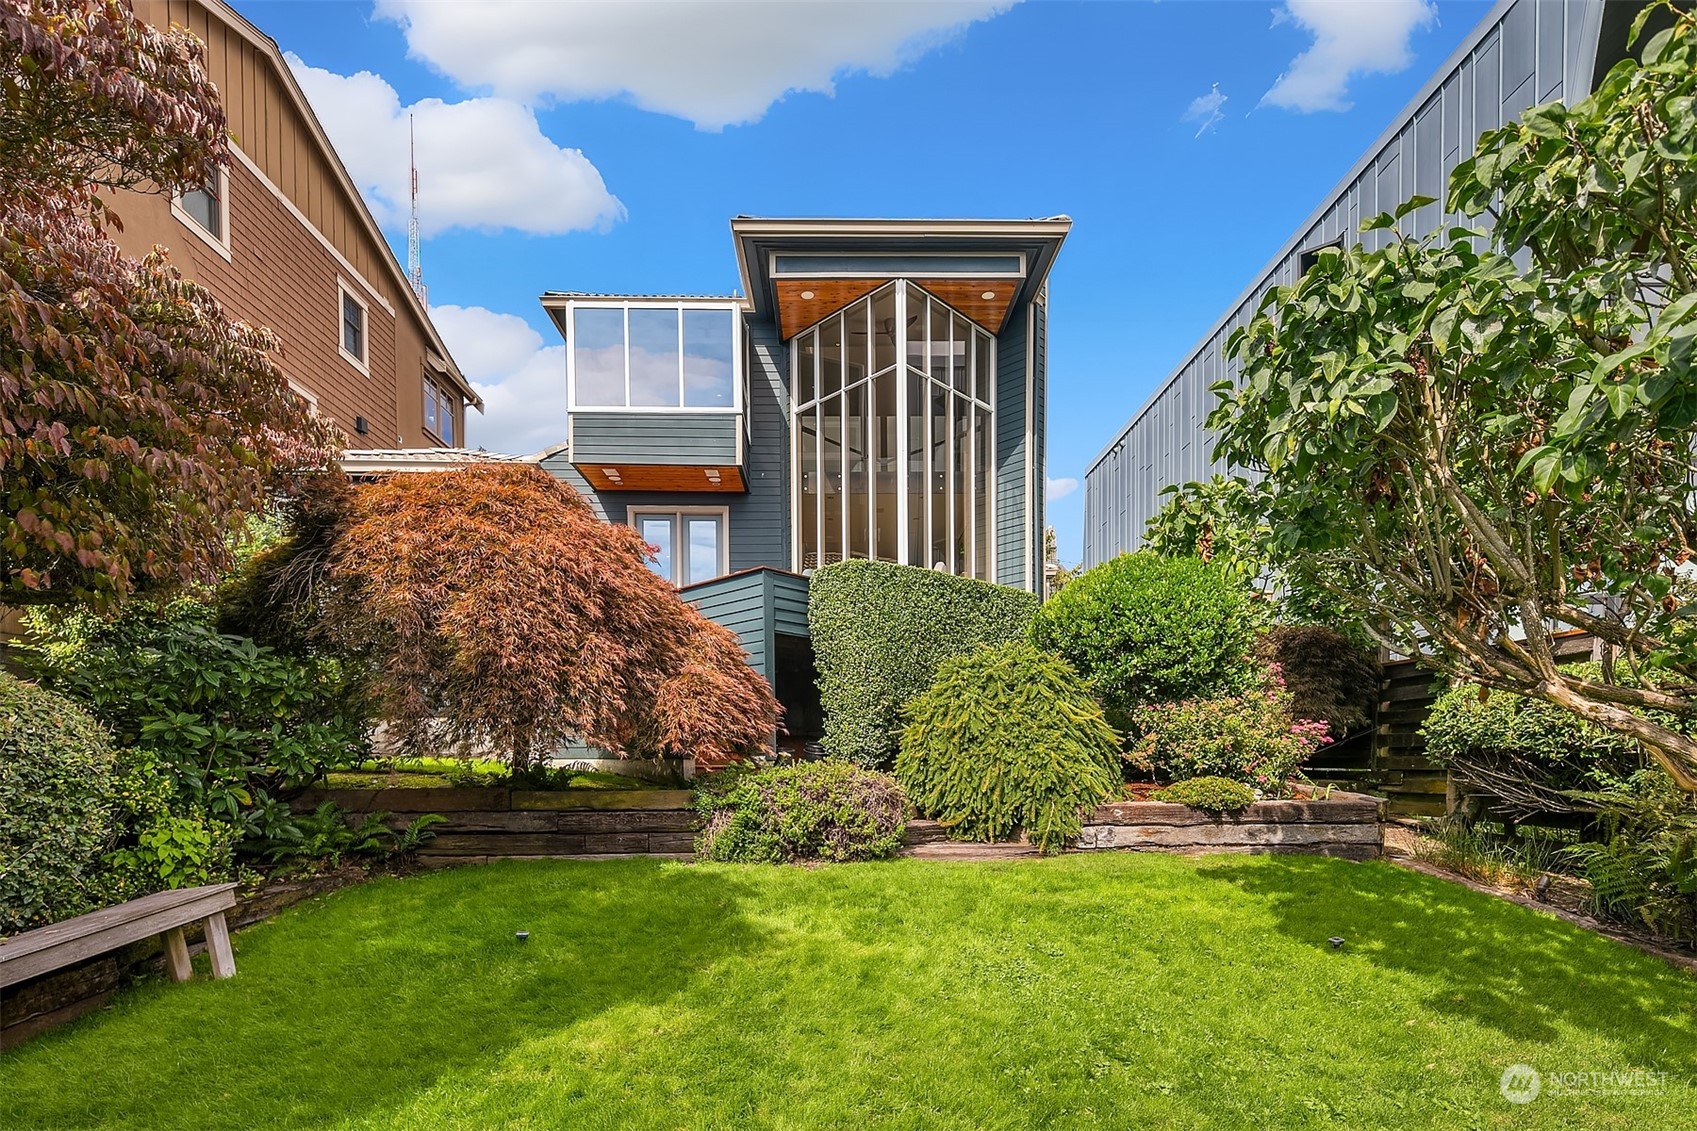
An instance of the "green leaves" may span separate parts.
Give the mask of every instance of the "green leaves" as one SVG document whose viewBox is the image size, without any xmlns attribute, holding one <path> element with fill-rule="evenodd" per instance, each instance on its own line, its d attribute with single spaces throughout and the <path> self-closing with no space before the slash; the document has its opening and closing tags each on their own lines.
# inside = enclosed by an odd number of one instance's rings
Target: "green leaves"
<svg viewBox="0 0 1697 1131">
<path fill-rule="evenodd" d="M 1659 6 L 1674 27 L 1653 40 L 1644 64 L 1622 63 L 1588 99 L 1530 109 L 1518 121 L 1487 133 L 1450 179 L 1449 209 L 1493 219 L 1488 248 L 1467 228 L 1343 249 L 1295 289 L 1273 290 L 1229 346 L 1239 374 L 1209 418 L 1218 458 L 1259 481 L 1257 522 L 1270 570 L 1307 579 L 1345 603 L 1396 647 L 1453 671 L 1488 672 L 1493 681 L 1550 693 L 1551 679 L 1507 641 L 1527 632 L 1592 629 L 1664 678 L 1676 700 L 1697 696 L 1696 586 L 1681 568 L 1697 553 L 1697 463 L 1690 440 L 1697 402 L 1697 15 Z M 1431 202 L 1413 199 L 1362 227 L 1387 232 Z M 1637 735 L 1658 751 L 1686 742 L 1667 731 L 1657 740 Z M 1563 702 L 1591 702 L 1591 689 L 1567 685 Z M 1599 624 L 1587 611 L 1606 593 L 1610 620 Z M 1637 725 L 1613 707 L 1620 728 Z"/>
</svg>

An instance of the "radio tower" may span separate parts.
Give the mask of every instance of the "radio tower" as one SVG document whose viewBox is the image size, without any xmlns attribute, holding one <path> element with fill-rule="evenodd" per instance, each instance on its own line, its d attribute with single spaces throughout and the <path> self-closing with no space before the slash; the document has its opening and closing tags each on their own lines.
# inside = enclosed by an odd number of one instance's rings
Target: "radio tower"
<svg viewBox="0 0 1697 1131">
<path fill-rule="evenodd" d="M 418 178 L 414 137 L 413 117 L 409 112 L 409 157 L 411 188 L 411 209 L 408 231 L 408 275 L 411 287 L 421 301 L 427 300 L 427 291 L 422 278 L 418 208 Z"/>
</svg>

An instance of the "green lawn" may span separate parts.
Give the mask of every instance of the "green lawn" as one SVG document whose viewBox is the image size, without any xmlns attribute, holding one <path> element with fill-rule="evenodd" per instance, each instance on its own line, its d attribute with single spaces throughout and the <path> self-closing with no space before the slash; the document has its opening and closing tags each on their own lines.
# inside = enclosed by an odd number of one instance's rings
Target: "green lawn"
<svg viewBox="0 0 1697 1131">
<path fill-rule="evenodd" d="M 113 1009 L 0 1058 L 0 1122 L 8 1128 L 746 1128 L 1120 1128 L 1469 1127 L 1690 1128 L 1697 1120 L 1697 979 L 1551 918 L 1394 867 L 1288 857 L 1181 858 L 1106 854 L 990 864 L 918 861 L 808 869 L 623 862 L 514 862 L 363 885 L 303 906 L 238 936 L 238 978 L 138 989 Z M 1497 1091 L 1502 1069 L 1520 1061 L 1545 1071 L 1665 1071 L 1668 1084 L 1649 1095 L 1550 1095 L 1513 1107 Z"/>
</svg>

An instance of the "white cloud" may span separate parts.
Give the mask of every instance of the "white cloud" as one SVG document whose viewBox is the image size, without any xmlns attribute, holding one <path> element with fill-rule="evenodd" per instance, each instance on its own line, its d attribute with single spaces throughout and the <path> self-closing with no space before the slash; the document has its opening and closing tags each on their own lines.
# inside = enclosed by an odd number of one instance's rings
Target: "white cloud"
<svg viewBox="0 0 1697 1131">
<path fill-rule="evenodd" d="M 527 455 L 564 441 L 567 435 L 565 346 L 545 346 L 543 336 L 518 316 L 476 307 L 445 306 L 431 307 L 431 317 L 461 369 L 484 400 L 486 408 L 481 416 L 467 412 L 465 446 L 516 455 Z"/>
<path fill-rule="evenodd" d="M 409 158 L 409 114 L 416 142 L 422 235 L 431 236 L 451 228 L 487 230 L 513 229 L 538 235 L 603 229 L 625 216 L 623 205 L 610 194 L 598 170 L 579 150 L 560 147 L 543 134 L 531 109 L 501 98 L 479 98 L 451 103 L 433 97 L 404 108 L 395 89 L 381 77 L 366 70 L 346 76 L 309 65 L 291 53 L 287 60 L 349 171 L 380 223 L 390 228 L 404 223 L 410 207 Z"/>
<path fill-rule="evenodd" d="M 1409 45 L 1413 33 L 1436 22 L 1437 8 L 1428 0 L 1287 0 L 1274 12 L 1273 25 L 1290 22 L 1315 36 L 1313 45 L 1296 57 L 1262 99 L 1265 104 L 1305 112 L 1349 109 L 1348 86 L 1353 76 L 1375 73 L 1394 73 L 1408 66 L 1414 58 Z"/>
<path fill-rule="evenodd" d="M 1066 477 L 1060 478 L 1046 477 L 1045 488 L 1045 502 L 1054 502 L 1064 498 L 1075 492 L 1079 486 L 1079 482 L 1076 478 Z"/>
<path fill-rule="evenodd" d="M 1196 134 L 1198 138 L 1215 127 L 1223 118 L 1222 107 L 1228 99 L 1215 82 L 1209 92 L 1194 99 L 1181 117 L 1183 121 L 1200 123 Z"/>
<path fill-rule="evenodd" d="M 627 0 L 541 4 L 527 0 L 484 0 L 480 3 L 446 3 L 435 0 L 376 0 L 376 14 L 402 26 L 411 53 L 465 86 L 524 101 L 626 99 L 641 108 L 682 118 L 707 131 L 756 120 L 790 92 L 833 93 L 836 79 L 856 71 L 884 77 L 959 34 L 972 23 L 1001 13 L 1018 0 L 893 0 L 871 4 L 860 0 L 787 0 L 780 2 L 677 0 Z"/>
</svg>

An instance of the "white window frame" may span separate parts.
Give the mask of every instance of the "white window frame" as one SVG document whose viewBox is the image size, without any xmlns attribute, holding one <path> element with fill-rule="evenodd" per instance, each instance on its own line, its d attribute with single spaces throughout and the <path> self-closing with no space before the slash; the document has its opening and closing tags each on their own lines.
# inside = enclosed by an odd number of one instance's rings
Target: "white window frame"
<svg viewBox="0 0 1697 1131">
<path fill-rule="evenodd" d="M 304 386 L 291 377 L 286 377 L 288 388 L 304 402 L 313 416 L 317 417 L 321 415 L 319 398 Z"/>
<path fill-rule="evenodd" d="M 903 279 L 895 281 L 896 325 L 906 327 L 910 288 L 918 291 L 953 314 L 962 318 L 974 333 L 982 333 L 988 341 L 988 374 L 977 373 L 978 355 L 976 348 L 967 349 L 970 394 L 955 392 L 950 381 L 950 397 L 964 397 L 969 404 L 987 410 L 985 515 L 977 514 L 976 494 L 968 494 L 968 520 L 966 554 L 970 560 L 977 550 L 971 534 L 979 523 L 985 524 L 985 578 L 994 583 L 997 579 L 997 439 L 996 435 L 999 352 L 998 337 L 915 282 Z M 790 379 L 787 391 L 789 435 L 791 540 L 790 567 L 795 572 L 808 572 L 803 562 L 801 516 L 800 419 L 803 412 L 816 412 L 822 399 L 820 373 L 816 370 L 812 399 L 801 403 L 797 398 L 801 381 L 797 372 L 800 340 L 852 306 L 862 303 L 882 290 L 882 286 L 793 335 L 789 342 Z M 897 562 L 905 564 L 910 556 L 909 533 L 910 508 L 907 489 L 909 437 L 908 382 L 915 379 L 907 363 L 907 332 L 904 328 L 903 336 L 896 344 L 896 366 L 865 377 L 860 383 L 869 388 L 878 377 L 892 373 L 896 375 L 897 473 Z M 930 422 L 929 317 L 918 339 L 926 344 L 924 386 L 926 391 L 924 420 Z M 923 445 L 925 499 L 931 499 L 931 442 Z M 876 491 L 874 487 L 869 513 L 869 548 L 876 549 Z M 815 515 L 815 545 L 823 546 L 824 513 L 822 501 Z M 928 519 L 923 526 L 928 559 L 932 524 Z M 962 563 L 949 562 L 949 570 L 957 576 L 972 576 L 961 572 Z M 969 476 L 977 469 L 969 450 L 965 467 Z M 844 546 L 848 545 L 847 517 L 849 508 L 844 507 Z M 954 504 L 955 492 L 946 492 L 951 508 Z M 844 480 L 846 484 L 846 443 L 844 447 Z M 951 452 L 954 441 L 952 432 L 948 439 Z M 969 425 L 969 440 L 975 434 Z"/>
<path fill-rule="evenodd" d="M 673 548 L 673 577 L 667 580 L 680 589 L 692 584 L 703 584 L 684 580 L 687 570 L 686 556 L 679 551 L 683 547 L 684 519 L 693 516 L 711 516 L 719 519 L 721 535 L 719 554 L 718 572 L 710 581 L 730 574 L 730 514 L 728 506 L 689 506 L 629 505 L 627 509 L 626 524 L 640 533 L 639 518 L 646 516 L 662 516 L 677 520 L 676 537 Z"/>
<path fill-rule="evenodd" d="M 569 300 L 565 305 L 568 333 L 566 353 L 568 413 L 712 414 L 735 415 L 744 411 L 745 360 L 742 354 L 744 320 L 741 303 L 735 300 L 715 301 L 618 300 Z M 678 311 L 679 406 L 630 406 L 630 349 L 629 312 L 633 309 L 658 309 Z M 575 343 L 576 328 L 575 314 L 578 309 L 615 309 L 624 311 L 625 406 L 579 405 L 576 394 Z M 732 378 L 733 402 L 731 406 L 699 407 L 684 405 L 684 316 L 685 311 L 729 311 L 732 315 Z"/>
<path fill-rule="evenodd" d="M 369 377 L 371 373 L 369 359 L 371 351 L 371 321 L 368 303 L 348 282 L 338 275 L 337 280 L 337 298 L 335 310 L 335 330 L 337 349 L 340 356 L 365 376 Z M 365 357 L 356 356 L 346 348 L 343 322 L 344 318 L 345 302 L 350 297 L 361 309 L 362 326 L 361 341 Z"/>
<path fill-rule="evenodd" d="M 226 261 L 232 261 L 230 222 L 229 180 L 227 170 L 221 167 L 216 171 L 214 179 L 219 207 L 219 229 L 217 233 L 208 232 L 181 204 L 182 194 L 174 193 L 171 198 L 170 208 L 173 216 L 184 227 Z"/>
</svg>

